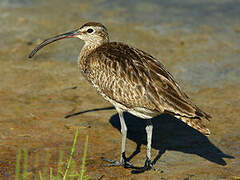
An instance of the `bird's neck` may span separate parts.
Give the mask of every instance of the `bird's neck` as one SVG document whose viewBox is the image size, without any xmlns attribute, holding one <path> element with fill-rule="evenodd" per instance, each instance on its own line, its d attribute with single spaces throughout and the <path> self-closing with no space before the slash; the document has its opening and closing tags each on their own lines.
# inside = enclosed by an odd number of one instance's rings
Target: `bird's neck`
<svg viewBox="0 0 240 180">
<path fill-rule="evenodd" d="M 79 55 L 78 60 L 78 64 L 81 71 L 84 71 L 86 67 L 87 63 L 86 60 L 87 62 L 87 57 L 96 49 L 100 46 L 108 42 L 108 40 L 103 40 L 101 41 L 97 41 L 93 42 L 89 41 L 90 42 L 85 42 L 85 43 Z"/>
</svg>

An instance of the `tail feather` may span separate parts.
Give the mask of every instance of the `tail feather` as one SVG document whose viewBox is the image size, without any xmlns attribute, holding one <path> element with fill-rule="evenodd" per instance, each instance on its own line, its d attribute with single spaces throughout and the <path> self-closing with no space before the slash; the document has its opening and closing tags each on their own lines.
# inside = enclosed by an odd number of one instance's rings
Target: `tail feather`
<svg viewBox="0 0 240 180">
<path fill-rule="evenodd" d="M 206 135 L 210 135 L 210 130 L 207 128 L 206 127 L 203 123 L 203 120 L 198 117 L 191 118 L 187 117 L 184 117 L 179 115 L 175 115 L 175 117 L 181 120 L 190 126 L 194 128 L 202 133 Z"/>
<path fill-rule="evenodd" d="M 210 118 L 212 118 L 210 115 L 204 112 L 197 107 L 196 108 L 195 114 L 200 117 L 203 117 L 209 121 L 210 121 Z"/>
</svg>

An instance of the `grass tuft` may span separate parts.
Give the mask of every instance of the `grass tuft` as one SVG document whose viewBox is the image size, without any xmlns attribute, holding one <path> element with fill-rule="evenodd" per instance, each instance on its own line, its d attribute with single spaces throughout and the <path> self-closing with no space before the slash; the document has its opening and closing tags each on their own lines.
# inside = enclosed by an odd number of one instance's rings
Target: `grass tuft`
<svg viewBox="0 0 240 180">
<path fill-rule="evenodd" d="M 15 180 L 18 180 L 19 179 L 20 169 L 21 154 L 21 149 L 18 149 L 16 161 L 15 176 Z"/>
<path fill-rule="evenodd" d="M 85 169 L 85 165 L 87 153 L 88 138 L 88 134 L 86 137 L 84 148 L 84 152 L 82 160 L 81 173 L 79 178 L 77 179 L 79 180 L 88 179 L 88 176 L 84 176 L 84 174 L 86 170 Z"/>
<path fill-rule="evenodd" d="M 63 178 L 63 180 L 66 180 L 67 176 L 68 173 L 71 165 L 73 156 L 75 151 L 77 140 L 78 134 L 78 130 L 77 128 L 75 135 L 73 144 L 69 160 L 68 161 L 67 165 Z"/>
<path fill-rule="evenodd" d="M 63 151 L 59 151 L 59 156 L 57 168 L 55 171 L 52 167 L 48 168 L 49 159 L 50 155 L 49 152 L 47 152 L 45 161 L 43 169 L 38 171 L 38 174 L 33 177 L 33 179 L 47 180 L 47 179 L 54 180 L 71 180 L 75 179 L 82 180 L 88 180 L 89 176 L 84 174 L 86 174 L 86 160 L 87 152 L 88 140 L 88 136 L 87 134 L 84 146 L 84 152 L 83 154 L 81 167 L 80 172 L 78 169 L 77 171 L 76 163 L 73 159 L 74 153 L 76 149 L 77 140 L 78 136 L 78 128 L 75 133 L 70 155 L 68 159 L 66 167 L 64 169 L 63 166 L 64 165 L 63 158 L 64 154 Z M 22 177 L 21 179 L 25 180 L 30 178 L 26 177 L 28 176 L 28 151 L 25 147 L 23 150 L 23 161 L 24 159 L 23 166 L 23 170 Z M 15 180 L 19 180 L 20 174 L 21 166 L 21 149 L 18 149 L 16 159 Z M 37 158 L 34 162 L 34 167 L 37 168 L 38 163 L 39 159 L 37 155 L 36 157 Z M 53 172 L 55 172 L 57 172 L 55 176 Z M 65 171 L 61 170 L 65 169 Z"/>
<path fill-rule="evenodd" d="M 26 180 L 27 178 L 28 164 L 28 152 L 27 148 L 24 148 L 24 154 L 23 152 L 24 157 L 23 172 L 23 180 Z"/>
</svg>

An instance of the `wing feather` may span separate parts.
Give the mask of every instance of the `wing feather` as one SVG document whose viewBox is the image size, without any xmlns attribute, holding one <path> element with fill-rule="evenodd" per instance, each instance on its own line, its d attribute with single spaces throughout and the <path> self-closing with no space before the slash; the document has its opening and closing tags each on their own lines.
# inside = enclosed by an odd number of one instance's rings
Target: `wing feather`
<svg viewBox="0 0 240 180">
<path fill-rule="evenodd" d="M 182 90 L 173 77 L 160 62 L 150 55 L 140 50 L 121 43 L 112 42 L 101 46 L 89 55 L 88 59 L 90 72 L 89 73 L 90 80 L 97 88 L 100 93 L 117 102 L 131 108 L 140 107 L 148 109 L 152 111 L 161 113 L 166 112 L 185 117 L 193 118 L 196 117 L 204 117 L 207 119 L 211 117 L 194 105 L 187 95 Z"/>
</svg>

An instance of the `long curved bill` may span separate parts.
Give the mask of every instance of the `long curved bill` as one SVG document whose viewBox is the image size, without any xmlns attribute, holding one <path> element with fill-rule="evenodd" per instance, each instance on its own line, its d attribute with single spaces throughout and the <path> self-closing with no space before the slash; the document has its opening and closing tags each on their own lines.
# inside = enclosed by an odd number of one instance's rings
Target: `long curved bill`
<svg viewBox="0 0 240 180">
<path fill-rule="evenodd" d="M 78 34 L 78 29 L 75 30 L 70 32 L 69 32 L 58 35 L 45 40 L 30 53 L 28 57 L 31 58 L 42 48 L 47 45 L 51 43 L 61 39 L 68 38 L 76 37 Z"/>
</svg>

